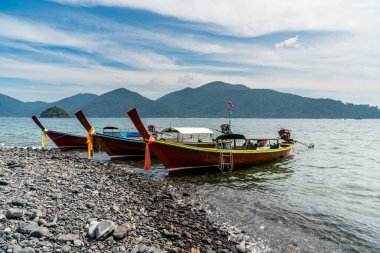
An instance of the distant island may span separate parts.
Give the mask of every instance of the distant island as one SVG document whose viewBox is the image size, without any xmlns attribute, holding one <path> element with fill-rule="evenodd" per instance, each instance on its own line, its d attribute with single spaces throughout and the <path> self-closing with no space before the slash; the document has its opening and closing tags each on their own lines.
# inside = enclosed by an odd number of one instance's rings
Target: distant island
<svg viewBox="0 0 380 253">
<path fill-rule="evenodd" d="M 53 106 L 43 111 L 40 116 L 42 118 L 69 118 L 70 116 L 71 115 L 62 108 L 56 107 L 58 106 Z"/>
<path fill-rule="evenodd" d="M 165 95 L 155 100 L 149 99 L 136 92 L 131 91 L 125 88 L 119 88 L 101 95 L 89 94 L 78 94 L 52 103 L 40 102 L 23 102 L 5 95 L 0 94 L 0 116 L 7 117 L 28 117 L 41 114 L 45 109 L 55 106 L 61 108 L 72 115 L 78 110 L 82 110 L 89 117 L 120 117 L 127 118 L 127 111 L 132 107 L 136 107 L 142 117 L 159 118 L 182 118 L 191 117 L 214 118 L 223 118 L 228 117 L 226 110 L 228 100 L 233 101 L 234 105 L 231 117 L 238 118 L 307 118 L 318 119 L 322 118 L 337 119 L 348 119 L 361 118 L 366 119 L 375 118 L 380 119 L 380 110 L 377 106 L 359 105 L 324 98 L 314 99 L 268 89 L 253 89 L 241 84 L 231 84 L 219 81 L 215 81 L 196 88 L 185 88 Z"/>
</svg>

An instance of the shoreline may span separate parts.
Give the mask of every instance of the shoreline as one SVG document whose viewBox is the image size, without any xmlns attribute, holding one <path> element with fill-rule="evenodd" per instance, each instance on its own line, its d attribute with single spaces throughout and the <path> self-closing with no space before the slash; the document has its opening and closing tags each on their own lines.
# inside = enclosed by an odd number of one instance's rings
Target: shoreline
<svg viewBox="0 0 380 253">
<path fill-rule="evenodd" d="M 57 150 L 44 151 L 28 148 L 0 148 L 0 187 L 1 191 L 0 232 L 0 251 L 9 252 L 171 252 L 221 252 L 266 252 L 271 250 L 261 242 L 254 242 L 245 234 L 227 224 L 218 223 L 214 212 L 207 208 L 207 203 L 203 203 L 194 196 L 172 185 L 164 178 L 145 178 L 141 176 L 142 169 L 108 161 L 89 160 L 80 156 L 75 152 L 63 153 Z"/>
</svg>

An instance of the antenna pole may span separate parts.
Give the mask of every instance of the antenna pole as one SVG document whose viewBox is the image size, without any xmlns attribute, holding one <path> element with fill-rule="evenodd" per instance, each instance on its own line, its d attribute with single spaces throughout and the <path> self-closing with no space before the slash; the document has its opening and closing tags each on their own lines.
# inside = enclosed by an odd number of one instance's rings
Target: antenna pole
<svg viewBox="0 0 380 253">
<path fill-rule="evenodd" d="M 228 110 L 229 120 L 229 124 L 230 132 L 232 132 L 232 131 L 231 128 L 232 130 L 231 125 L 231 117 L 232 111 L 231 113 L 231 108 L 232 107 L 228 106 Z"/>
</svg>

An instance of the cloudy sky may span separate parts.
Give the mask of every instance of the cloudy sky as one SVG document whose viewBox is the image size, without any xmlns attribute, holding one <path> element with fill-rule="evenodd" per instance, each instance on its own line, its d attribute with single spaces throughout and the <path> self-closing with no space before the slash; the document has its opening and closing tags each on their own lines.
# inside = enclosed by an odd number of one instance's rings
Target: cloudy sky
<svg viewBox="0 0 380 253">
<path fill-rule="evenodd" d="M 246 85 L 252 88 L 267 88 L 317 98 L 331 98 L 349 102 L 380 106 L 380 1 L 376 0 L 232 0 L 54 0 L 48 1 L 0 0 L 0 92 L 24 101 L 54 101 L 73 94 L 87 92 L 100 94 L 122 86 L 153 99 L 172 91 L 187 87 L 197 87 L 208 82 L 218 80 Z"/>
</svg>

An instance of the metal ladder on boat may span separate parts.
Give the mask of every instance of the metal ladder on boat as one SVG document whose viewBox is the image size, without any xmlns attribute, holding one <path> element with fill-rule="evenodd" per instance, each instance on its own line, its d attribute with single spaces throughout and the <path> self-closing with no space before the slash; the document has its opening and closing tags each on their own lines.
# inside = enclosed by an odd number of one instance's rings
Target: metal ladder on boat
<svg viewBox="0 0 380 253">
<path fill-rule="evenodd" d="M 233 155 L 231 147 L 229 150 L 228 148 L 228 152 L 223 152 L 227 150 L 225 149 L 220 149 L 220 162 L 218 166 L 218 167 L 222 172 L 226 170 L 231 171 L 234 169 L 233 159 Z"/>
</svg>

